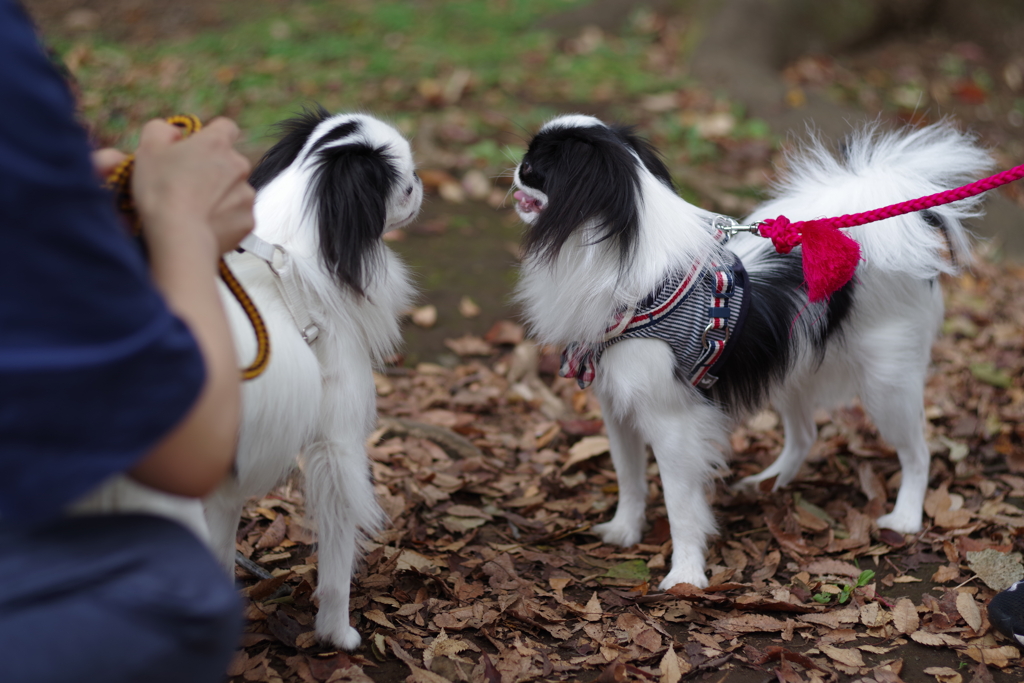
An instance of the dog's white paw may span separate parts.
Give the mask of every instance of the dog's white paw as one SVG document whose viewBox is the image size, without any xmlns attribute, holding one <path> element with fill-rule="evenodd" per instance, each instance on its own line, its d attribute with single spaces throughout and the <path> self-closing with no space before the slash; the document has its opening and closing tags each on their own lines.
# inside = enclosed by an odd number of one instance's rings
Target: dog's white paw
<svg viewBox="0 0 1024 683">
<path fill-rule="evenodd" d="M 774 479 L 770 484 L 770 491 L 776 491 L 788 484 L 793 476 L 786 476 L 773 466 L 767 468 L 763 471 L 757 474 L 746 477 L 733 484 L 731 488 L 736 491 L 745 491 L 756 492 L 766 490 L 764 482 L 768 482 Z"/>
<path fill-rule="evenodd" d="M 763 472 L 759 474 L 746 477 L 734 483 L 731 487 L 733 491 L 756 491 L 760 489 L 760 483 L 771 477 L 765 477 Z"/>
<path fill-rule="evenodd" d="M 351 651 L 357 649 L 361 643 L 361 637 L 358 631 L 347 623 L 341 624 L 329 624 L 325 622 L 330 620 L 323 620 L 318 617 L 316 623 L 316 633 L 318 638 L 322 641 L 330 643 L 337 647 L 347 651 Z"/>
<path fill-rule="evenodd" d="M 906 534 L 914 534 L 920 532 L 923 527 L 920 512 L 908 514 L 902 513 L 895 510 L 893 512 L 879 517 L 876 521 L 878 527 L 889 529 Z"/>
<path fill-rule="evenodd" d="M 638 525 L 623 523 L 613 518 L 611 521 L 593 526 L 592 531 L 602 539 L 604 543 L 626 547 L 639 543 L 642 538 L 642 526 Z"/>
<path fill-rule="evenodd" d="M 703 567 L 674 567 L 659 585 L 659 589 L 665 591 L 680 583 L 687 583 L 695 586 L 699 588 L 704 588 L 708 586 L 709 582 L 704 572 Z"/>
</svg>

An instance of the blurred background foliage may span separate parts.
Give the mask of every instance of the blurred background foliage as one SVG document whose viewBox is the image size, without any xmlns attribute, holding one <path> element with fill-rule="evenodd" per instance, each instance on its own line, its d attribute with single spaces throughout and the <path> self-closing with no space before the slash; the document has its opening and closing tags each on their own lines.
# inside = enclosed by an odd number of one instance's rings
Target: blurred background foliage
<svg viewBox="0 0 1024 683">
<path fill-rule="evenodd" d="M 503 0 L 448 2 L 399 1 L 222 3 L 215 27 L 149 43 L 104 32 L 98 10 L 74 9 L 50 39 L 80 82 L 83 114 L 102 143 L 131 147 L 140 121 L 172 111 L 192 111 L 205 118 L 220 114 L 234 117 L 248 134 L 247 144 L 255 151 L 267 144 L 270 125 L 314 100 L 333 111 L 367 110 L 389 118 L 408 135 L 416 137 L 428 113 L 441 149 L 426 148 L 427 162 L 450 169 L 478 168 L 491 177 L 505 171 L 524 150 L 523 139 L 548 117 L 577 107 L 640 124 L 633 108 L 640 102 L 646 133 L 679 152 L 673 161 L 698 164 L 715 156 L 710 137 L 767 139 L 770 131 L 763 122 L 745 119 L 741 107 L 703 92 L 686 97 L 693 83 L 684 68 L 688 24 L 679 17 L 668 18 L 641 7 L 612 35 L 591 24 L 569 38 L 543 26 L 545 18 L 587 4 L 578 0 Z M 71 27 L 96 25 L 96 30 L 67 30 Z"/>
<path fill-rule="evenodd" d="M 914 125 L 948 115 L 978 132 L 1006 164 L 1024 162 L 1024 4 L 1017 0 L 842 0 L 832 3 L 792 0 L 185 0 L 169 4 L 131 0 L 25 0 L 46 39 L 75 76 L 83 115 L 98 144 L 131 148 L 144 120 L 177 112 L 236 118 L 244 132 L 243 150 L 255 160 L 273 141 L 273 124 L 315 101 L 334 111 L 367 111 L 388 119 L 411 138 L 429 195 L 421 222 L 395 238 L 394 247 L 413 264 L 437 322 L 431 327 L 409 326 L 410 360 L 444 356 L 443 337 L 485 331 L 494 321 L 514 314 L 509 304 L 519 226 L 507 203 L 510 173 L 535 128 L 555 114 L 576 111 L 634 125 L 661 150 L 686 199 L 726 214 L 741 215 L 765 195 L 784 147 L 812 124 L 828 136 L 841 136 L 852 121 L 869 118 Z M 1005 197 L 1019 225 L 1021 197 L 1014 188 Z"/>
</svg>

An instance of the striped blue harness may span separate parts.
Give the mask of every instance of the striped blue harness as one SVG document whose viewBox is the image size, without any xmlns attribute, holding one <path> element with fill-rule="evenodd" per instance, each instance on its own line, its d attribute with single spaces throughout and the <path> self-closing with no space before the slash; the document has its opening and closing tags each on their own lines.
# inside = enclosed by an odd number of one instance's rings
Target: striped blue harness
<svg viewBox="0 0 1024 683">
<path fill-rule="evenodd" d="M 605 349 L 619 341 L 641 338 L 662 340 L 670 345 L 675 359 L 674 370 L 676 378 L 703 390 L 710 389 L 714 385 L 731 349 L 729 341 L 739 334 L 747 313 L 749 285 L 747 275 L 739 258 L 733 253 L 724 249 L 703 268 L 698 265 L 671 273 L 652 294 L 634 306 L 618 311 L 607 328 L 603 341 L 596 343 L 570 343 L 562 353 L 560 375 L 576 379 L 581 388 L 589 387 L 596 375 L 596 367 Z M 715 227 L 715 239 L 722 245 L 728 240 L 729 234 Z"/>
</svg>

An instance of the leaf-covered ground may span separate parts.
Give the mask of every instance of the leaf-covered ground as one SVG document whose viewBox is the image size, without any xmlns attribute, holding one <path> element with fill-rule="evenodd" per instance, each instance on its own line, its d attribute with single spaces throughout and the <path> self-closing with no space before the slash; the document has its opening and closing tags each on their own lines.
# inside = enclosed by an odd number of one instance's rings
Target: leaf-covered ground
<svg viewBox="0 0 1024 683">
<path fill-rule="evenodd" d="M 685 197 L 707 208 L 739 216 L 763 194 L 787 131 L 750 117 L 715 86 L 691 79 L 686 62 L 702 28 L 681 13 L 637 11 L 613 34 L 587 25 L 563 35 L 543 30 L 545 17 L 583 2 L 334 2 L 295 0 L 183 0 L 172 5 L 124 0 L 25 0 L 79 82 L 82 110 L 100 142 L 128 147 L 145 118 L 181 111 L 237 117 L 247 132 L 246 151 L 255 159 L 267 147 L 266 126 L 314 99 L 335 110 L 367 110 L 387 116 L 410 135 L 431 196 L 423 220 L 392 243 L 417 270 L 425 300 L 408 327 L 407 363 L 377 377 L 382 427 L 369 444 L 379 496 L 393 523 L 371 546 L 354 586 L 352 616 L 365 645 L 352 655 L 327 650 L 312 637 L 317 547 L 303 519 L 299 480 L 248 506 L 239 532 L 239 548 L 255 565 L 237 572 L 246 594 L 247 635 L 230 671 L 233 682 L 631 681 L 745 683 L 816 681 L 1005 682 L 1024 679 L 1017 648 L 992 631 L 984 608 L 997 587 L 1022 574 L 1024 514 L 1024 271 L 992 248 L 969 275 L 945 282 L 948 316 L 927 391 L 927 436 L 934 452 L 926 531 L 911 538 L 876 530 L 871 522 L 895 496 L 899 465 L 857 407 L 819 416 L 819 442 L 797 481 L 778 494 L 734 495 L 729 484 L 768 465 L 782 446 L 781 428 L 772 412 L 759 413 L 735 430 L 730 470 L 712 493 L 721 531 L 709 551 L 713 589 L 659 593 L 671 547 L 655 464 L 651 463 L 650 530 L 644 542 L 626 550 L 603 545 L 587 529 L 609 517 L 617 499 L 598 405 L 571 382 L 554 378 L 554 350 L 536 349 L 507 321 L 483 334 L 497 318 L 506 317 L 516 226 L 499 208 L 509 187 L 501 175 L 541 121 L 559 112 L 584 111 L 634 124 L 661 149 Z M 1001 169 L 1024 161 L 1024 56 L 917 32 L 843 55 L 797 57 L 778 75 L 786 85 L 786 108 L 804 112 L 808 99 L 821 94 L 883 121 L 918 123 L 950 115 L 993 147 Z M 1024 193 L 1013 185 L 1002 194 L 1022 206 Z"/>
<path fill-rule="evenodd" d="M 248 598 L 245 647 L 230 668 L 234 681 L 481 681 L 509 683 L 522 680 L 707 681 L 1011 681 L 1024 677 L 1017 647 L 991 629 L 985 607 L 995 590 L 1022 576 L 1020 528 L 1024 527 L 1024 287 L 1021 268 L 981 262 L 971 274 L 945 282 L 949 311 L 927 391 L 927 435 L 934 454 L 925 531 L 912 537 L 877 529 L 872 521 L 894 499 L 899 464 L 857 406 L 819 417 L 819 440 L 797 481 L 778 494 L 736 495 L 728 484 L 769 464 L 783 443 L 778 419 L 771 411 L 755 415 L 733 433 L 731 469 L 712 493 L 721 531 L 710 549 L 711 588 L 656 590 L 670 556 L 670 539 L 655 463 L 650 463 L 650 530 L 642 543 L 626 549 L 603 545 L 587 529 L 608 517 L 616 502 L 616 486 L 598 406 L 590 393 L 552 375 L 556 356 L 523 340 L 518 325 L 502 322 L 485 337 L 452 339 L 449 346 L 463 361 L 451 370 L 430 363 L 377 376 L 381 425 L 368 444 L 379 497 L 394 524 L 373 541 L 354 586 L 352 615 L 365 646 L 352 655 L 326 649 L 312 637 L 317 552 L 302 518 L 301 486 L 288 485 L 248 507 L 238 538 L 242 552 L 273 575 L 261 581 L 239 568 Z"/>
</svg>

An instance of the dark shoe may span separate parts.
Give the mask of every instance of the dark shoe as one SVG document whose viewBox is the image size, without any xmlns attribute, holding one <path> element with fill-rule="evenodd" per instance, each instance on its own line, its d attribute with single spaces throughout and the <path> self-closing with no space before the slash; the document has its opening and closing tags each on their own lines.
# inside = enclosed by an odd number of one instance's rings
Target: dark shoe
<svg viewBox="0 0 1024 683">
<path fill-rule="evenodd" d="M 1015 583 L 1007 589 L 994 596 L 990 602 L 988 608 L 990 622 L 1002 633 L 1024 645 L 1024 580 Z"/>
</svg>

